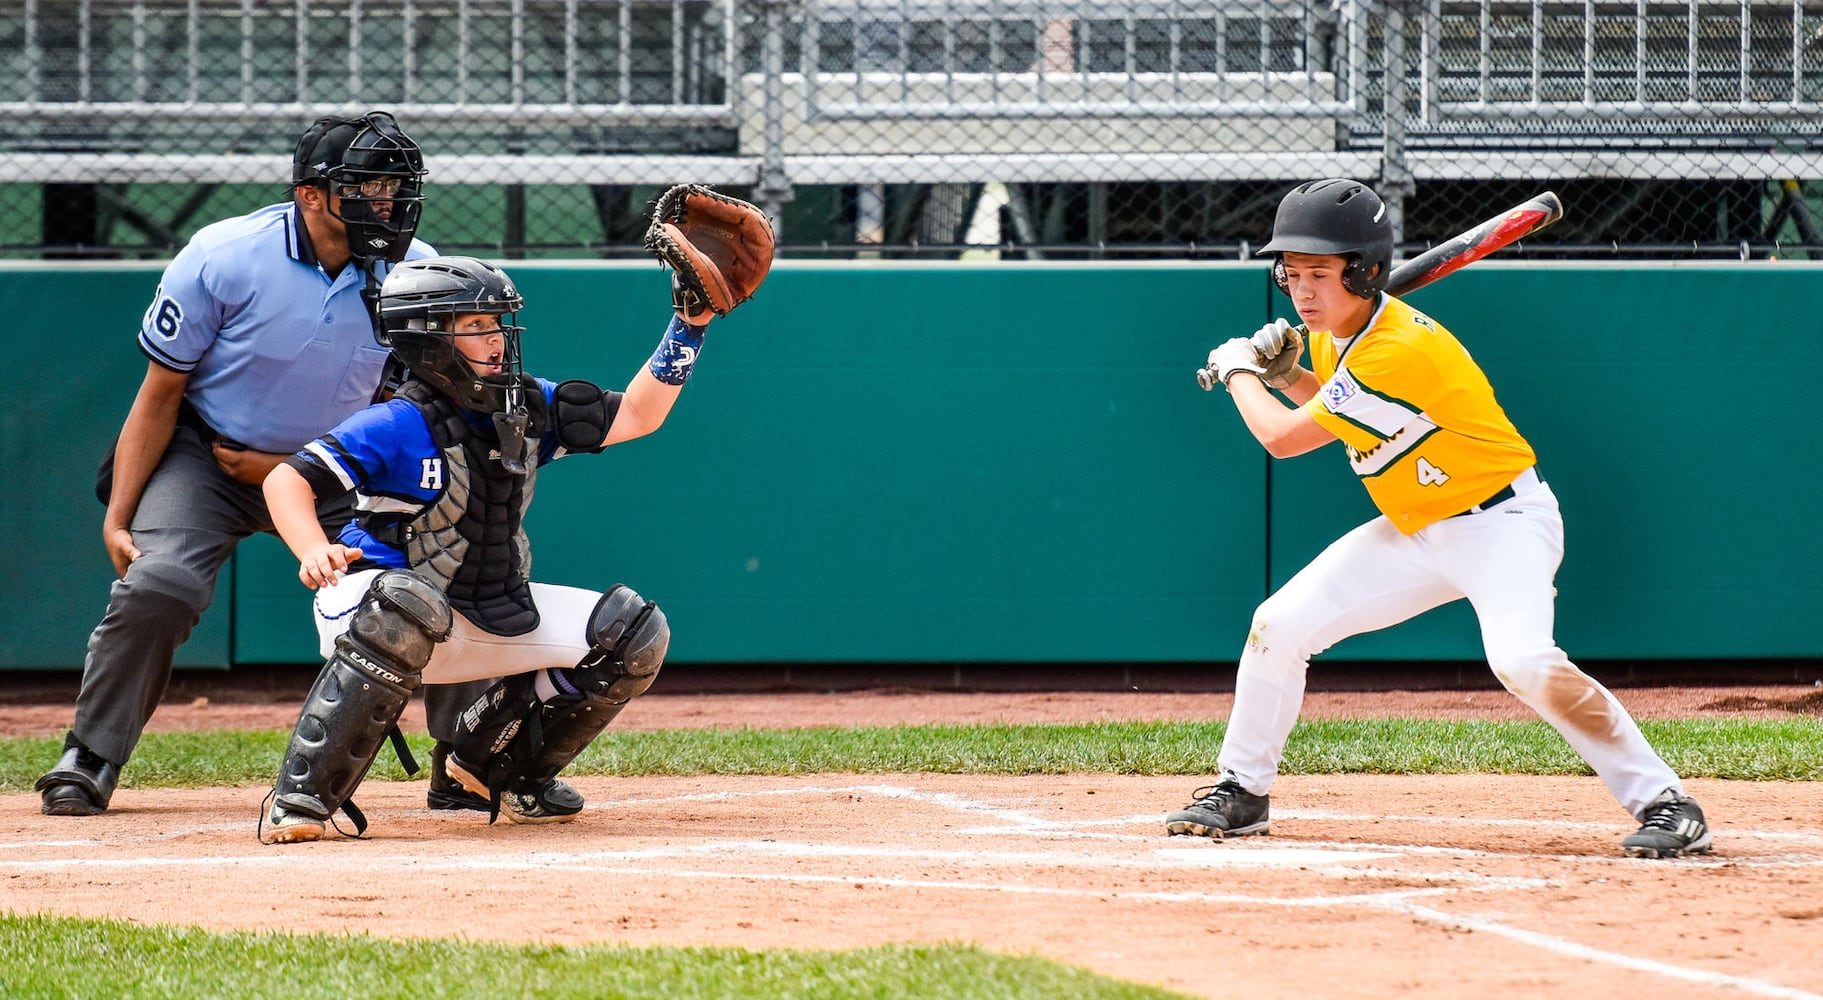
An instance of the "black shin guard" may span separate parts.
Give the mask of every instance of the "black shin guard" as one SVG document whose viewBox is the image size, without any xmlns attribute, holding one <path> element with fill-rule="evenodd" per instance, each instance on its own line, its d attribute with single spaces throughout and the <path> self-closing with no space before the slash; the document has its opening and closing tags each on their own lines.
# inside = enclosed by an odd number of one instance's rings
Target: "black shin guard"
<svg viewBox="0 0 1823 1000">
<path fill-rule="evenodd" d="M 543 741 L 533 672 L 503 678 L 458 715 L 454 723 L 454 739 L 449 763 L 453 775 L 461 781 L 463 773 L 481 782 L 487 791 L 490 824 L 498 817 L 501 796 L 508 785 L 522 773 L 525 761 Z M 470 787 L 470 791 L 481 794 L 483 790 Z"/>
<path fill-rule="evenodd" d="M 517 783 L 543 784 L 553 779 L 606 728 L 631 699 L 649 688 L 660 669 L 669 641 L 668 623 L 658 607 L 624 586 L 616 585 L 601 598 L 589 621 L 591 652 L 575 667 L 562 672 L 574 688 L 541 703 L 535 694 L 533 673 L 505 678 L 459 717 L 454 758 L 458 766 L 486 783 L 490 800 L 490 820 L 498 815 L 501 793 Z"/>
<path fill-rule="evenodd" d="M 411 686 L 393 683 L 361 667 L 359 652 L 353 654 L 338 642 L 338 650 L 330 657 L 305 700 L 276 784 L 276 805 L 326 822 L 339 807 L 346 810 L 360 833 L 367 824 L 348 799 L 366 773 L 417 684 L 413 673 Z"/>
<path fill-rule="evenodd" d="M 365 831 L 365 820 L 349 800 L 416 688 L 435 643 L 447 637 L 452 619 L 440 593 L 420 578 L 394 570 L 378 577 L 305 699 L 275 787 L 274 817 L 280 809 L 327 822 L 339 808 L 355 823 L 357 834 Z"/>
<path fill-rule="evenodd" d="M 605 593 L 590 616 L 591 653 L 566 673 L 578 691 L 546 701 L 540 714 L 544 741 L 523 772 L 528 779 L 543 782 L 555 777 L 607 727 L 631 699 L 647 690 L 656 678 L 668 648 L 670 634 L 666 618 L 658 606 L 621 584 Z"/>
<path fill-rule="evenodd" d="M 541 784 L 554 778 L 601 734 L 625 707 L 626 701 L 612 702 L 598 694 L 579 696 L 560 696 L 544 704 L 541 712 L 542 744 L 527 765 L 524 773 L 527 780 Z"/>
</svg>

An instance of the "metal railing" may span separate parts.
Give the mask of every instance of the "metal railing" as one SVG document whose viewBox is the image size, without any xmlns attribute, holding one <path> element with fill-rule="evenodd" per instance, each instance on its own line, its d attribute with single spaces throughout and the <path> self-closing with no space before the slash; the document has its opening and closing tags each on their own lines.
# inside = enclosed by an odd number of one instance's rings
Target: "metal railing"
<svg viewBox="0 0 1823 1000">
<path fill-rule="evenodd" d="M 1170 254 L 1238 251 L 1269 228 L 1269 208 L 1288 183 L 1318 175 L 1350 175 L 1382 187 L 1411 241 L 1431 239 L 1408 200 L 1441 227 L 1498 205 L 1517 184 L 1582 188 L 1639 208 L 1599 229 L 1559 227 L 1558 250 L 1706 253 L 1733 246 L 1823 248 L 1812 220 L 1823 184 L 1823 0 L 1413 0 L 1293 0 L 499 0 L 0 0 L 0 244 L 16 253 L 164 251 L 209 208 L 268 202 L 288 176 L 290 142 L 315 115 L 387 107 L 425 144 L 435 200 L 425 223 L 442 244 L 522 252 L 619 252 L 637 247 L 638 216 L 653 187 L 684 179 L 713 183 L 754 196 L 779 218 L 789 246 L 841 253 L 884 246 L 954 251 L 983 239 L 995 246 Z M 1714 219 L 1694 236 L 1672 217 Z"/>
</svg>

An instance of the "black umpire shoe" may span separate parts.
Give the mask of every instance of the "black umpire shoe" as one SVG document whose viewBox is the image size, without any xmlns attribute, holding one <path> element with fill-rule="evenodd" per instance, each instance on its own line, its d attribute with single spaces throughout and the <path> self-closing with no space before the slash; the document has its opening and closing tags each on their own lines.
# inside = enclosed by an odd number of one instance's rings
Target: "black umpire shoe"
<svg viewBox="0 0 1823 1000">
<path fill-rule="evenodd" d="M 46 815 L 77 816 L 97 815 L 106 811 L 118 781 L 119 768 L 116 764 L 71 741 L 55 767 L 37 780 L 33 788 L 42 792 L 42 812 Z"/>
<path fill-rule="evenodd" d="M 501 797 L 501 810 L 510 822 L 525 824 L 562 822 L 574 819 L 584 806 L 584 799 L 573 787 L 559 779 L 554 778 L 540 786 L 527 782 L 508 789 Z M 453 745 L 439 740 L 433 747 L 430 785 L 427 795 L 427 806 L 434 810 L 472 810 L 487 813 L 492 812 L 488 797 L 469 790 L 463 782 L 451 776 L 448 762 Z"/>
<path fill-rule="evenodd" d="M 1193 794 L 1194 801 L 1181 810 L 1168 814 L 1165 819 L 1168 833 L 1172 835 L 1189 834 L 1220 839 L 1226 837 L 1269 833 L 1269 796 L 1249 793 L 1231 778 L 1225 778 L 1218 784 L 1197 789 Z"/>
</svg>

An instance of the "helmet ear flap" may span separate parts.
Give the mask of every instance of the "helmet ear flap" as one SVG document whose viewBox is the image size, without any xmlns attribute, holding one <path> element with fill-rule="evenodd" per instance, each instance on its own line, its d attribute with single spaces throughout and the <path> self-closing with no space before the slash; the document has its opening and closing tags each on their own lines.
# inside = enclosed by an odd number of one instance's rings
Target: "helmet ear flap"
<svg viewBox="0 0 1823 1000">
<path fill-rule="evenodd" d="M 1282 256 L 1275 256 L 1271 269 L 1272 280 L 1278 289 L 1286 295 L 1290 295 L 1289 282 Z"/>
<path fill-rule="evenodd" d="M 1342 284 L 1347 291 L 1361 298 L 1374 298 L 1385 285 L 1385 275 L 1377 270 L 1383 266 L 1376 263 L 1370 263 L 1364 256 L 1356 255 L 1349 260 L 1341 275 Z"/>
</svg>

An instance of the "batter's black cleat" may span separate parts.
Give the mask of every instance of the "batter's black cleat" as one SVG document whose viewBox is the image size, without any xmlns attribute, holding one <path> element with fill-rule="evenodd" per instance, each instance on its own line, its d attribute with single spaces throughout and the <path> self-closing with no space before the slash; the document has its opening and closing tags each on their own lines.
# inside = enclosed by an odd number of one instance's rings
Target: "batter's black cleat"
<svg viewBox="0 0 1823 1000">
<path fill-rule="evenodd" d="M 1249 793 L 1231 778 L 1226 778 L 1217 784 L 1197 789 L 1193 794 L 1194 801 L 1183 809 L 1166 815 L 1166 829 L 1170 835 L 1188 834 L 1219 839 L 1229 837 L 1269 833 L 1269 796 Z"/>
<path fill-rule="evenodd" d="M 1669 788 L 1646 807 L 1641 816 L 1642 826 L 1638 831 L 1623 840 L 1622 847 L 1626 856 L 1648 858 L 1668 858 L 1694 854 L 1709 853 L 1712 849 L 1712 837 L 1701 808 L 1694 799 Z"/>
<path fill-rule="evenodd" d="M 80 745 L 66 744 L 65 751 L 55 767 L 37 780 L 33 788 L 42 792 L 42 811 L 44 815 L 77 816 L 97 815 L 106 811 L 118 781 L 119 767 Z"/>
<path fill-rule="evenodd" d="M 534 824 L 572 821 L 585 805 L 582 795 L 566 782 L 554 778 L 541 784 L 528 781 L 516 783 L 501 794 L 501 812 L 513 823 Z M 484 792 L 487 784 L 459 765 L 451 767 L 451 744 L 439 741 L 433 748 L 430 787 L 427 798 L 430 809 L 463 809 L 491 813 L 489 797 L 471 789 L 470 783 Z"/>
</svg>

